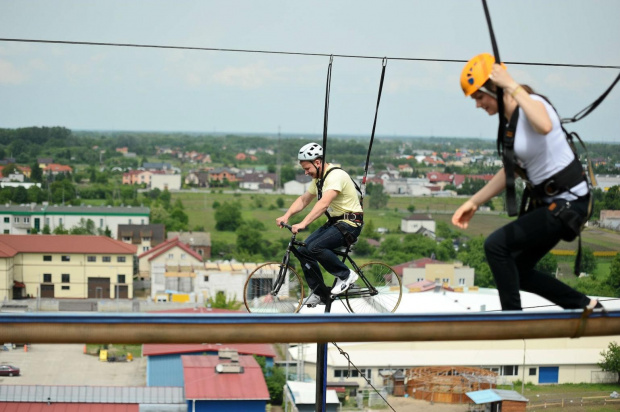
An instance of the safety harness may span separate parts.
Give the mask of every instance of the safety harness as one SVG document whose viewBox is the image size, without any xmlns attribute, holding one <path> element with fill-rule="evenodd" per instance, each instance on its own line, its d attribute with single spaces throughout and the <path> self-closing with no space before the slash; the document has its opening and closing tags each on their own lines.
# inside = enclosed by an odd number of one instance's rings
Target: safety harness
<svg viewBox="0 0 620 412">
<path fill-rule="evenodd" d="M 342 215 L 336 216 L 332 216 L 325 210 L 325 215 L 327 216 L 329 226 L 334 225 L 337 221 L 342 220 L 348 220 L 353 222 L 357 224 L 363 224 L 363 212 L 359 212 L 355 213 L 351 212 L 346 212 Z M 325 174 L 322 179 L 318 180 L 318 178 L 316 183 L 317 187 L 317 197 L 319 201 L 322 197 L 322 191 L 323 185 L 328 175 L 334 170 L 338 169 L 343 170 L 339 167 L 331 167 Z M 359 185 L 351 178 L 351 180 L 355 187 L 359 195 L 360 199 L 362 195 L 362 191 Z"/>
</svg>

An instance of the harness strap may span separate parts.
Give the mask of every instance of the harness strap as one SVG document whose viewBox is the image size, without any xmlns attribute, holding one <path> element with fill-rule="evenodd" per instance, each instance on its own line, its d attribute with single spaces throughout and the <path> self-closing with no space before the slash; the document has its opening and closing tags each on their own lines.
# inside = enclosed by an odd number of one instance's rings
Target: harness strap
<svg viewBox="0 0 620 412">
<path fill-rule="evenodd" d="M 514 142 L 519 115 L 519 107 L 516 107 L 512 114 L 508 124 L 505 128 L 503 138 L 503 150 L 502 155 L 506 178 L 506 204 L 508 215 L 513 216 L 517 215 L 515 181 L 515 165 Z"/>
<path fill-rule="evenodd" d="M 551 197 L 563 192 L 570 191 L 571 188 L 582 182 L 587 182 L 586 176 L 582 166 L 577 157 L 575 157 L 572 162 L 563 169 L 532 188 L 532 195 L 538 198 L 541 198 L 547 196 Z"/>
</svg>

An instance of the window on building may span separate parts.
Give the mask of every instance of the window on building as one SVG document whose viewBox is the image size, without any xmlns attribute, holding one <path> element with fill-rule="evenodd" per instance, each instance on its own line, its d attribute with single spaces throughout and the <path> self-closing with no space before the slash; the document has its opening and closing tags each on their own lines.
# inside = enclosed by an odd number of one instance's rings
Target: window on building
<svg viewBox="0 0 620 412">
<path fill-rule="evenodd" d="M 48 261 L 52 261 L 52 256 L 50 255 L 44 255 L 43 257 L 43 261 L 50 262 Z"/>
<path fill-rule="evenodd" d="M 43 274 L 43 282 L 46 283 L 51 283 L 52 281 L 52 274 Z"/>
<path fill-rule="evenodd" d="M 69 262 L 71 260 L 69 255 L 62 255 L 61 260 L 63 262 Z"/>
<path fill-rule="evenodd" d="M 59 225 L 62 226 L 63 224 L 63 219 L 61 218 L 59 218 Z"/>
<path fill-rule="evenodd" d="M 70 274 L 62 274 L 61 277 L 61 282 L 64 283 L 70 283 Z"/>
<path fill-rule="evenodd" d="M 10 231 L 6 229 L 2 232 L 5 234 L 9 234 L 10 232 Z"/>
<path fill-rule="evenodd" d="M 173 253 L 169 253 L 168 255 L 168 259 L 172 259 L 174 258 L 174 254 Z"/>
<path fill-rule="evenodd" d="M 529 368 L 529 376 L 534 376 L 538 373 L 537 372 L 536 368 Z"/>
<path fill-rule="evenodd" d="M 184 253 L 182 253 L 180 257 L 182 258 L 180 259 L 186 259 L 186 254 Z"/>
<path fill-rule="evenodd" d="M 506 376 L 517 376 L 518 374 L 518 366 L 514 365 L 508 365 L 502 367 L 502 371 L 501 375 Z"/>
<path fill-rule="evenodd" d="M 204 275 L 203 280 L 204 282 L 208 282 L 209 280 L 209 275 Z"/>
<path fill-rule="evenodd" d="M 124 256 L 117 256 L 117 261 L 118 263 L 122 263 L 126 262 L 126 257 Z"/>
<path fill-rule="evenodd" d="M 459 278 L 458 283 L 460 285 L 465 285 L 466 283 L 465 278 Z"/>
<path fill-rule="evenodd" d="M 50 225 L 50 219 L 46 217 L 45 220 L 45 225 L 48 226 Z"/>
<path fill-rule="evenodd" d="M 143 246 L 142 248 L 145 253 L 146 251 L 150 250 L 150 247 L 146 246 Z"/>
<path fill-rule="evenodd" d="M 445 284 L 449 283 L 449 278 L 443 278 L 442 281 L 442 283 L 447 283 Z"/>
<path fill-rule="evenodd" d="M 14 223 L 19 223 L 20 221 L 19 217 L 14 217 Z"/>
<path fill-rule="evenodd" d="M 122 236 L 122 241 L 125 242 L 130 243 L 132 240 L 132 238 L 127 236 L 123 237 Z"/>
<path fill-rule="evenodd" d="M 28 217 L 24 217 L 24 223 L 28 223 L 30 222 L 30 218 Z"/>
<path fill-rule="evenodd" d="M 96 262 L 96 256 L 87 256 L 87 261 L 90 262 Z"/>
<path fill-rule="evenodd" d="M 102 258 L 102 262 L 107 263 L 111 262 L 111 257 L 109 256 L 103 256 Z"/>
<path fill-rule="evenodd" d="M 104 220 L 102 219 L 100 219 L 99 226 L 101 228 L 105 227 L 104 226 Z"/>
<path fill-rule="evenodd" d="M 68 286 L 62 286 L 61 289 L 64 290 L 70 290 L 70 286 L 66 285 Z"/>
<path fill-rule="evenodd" d="M 121 274 L 117 275 L 117 283 L 122 284 L 126 283 L 125 280 L 125 275 L 119 275 Z"/>
<path fill-rule="evenodd" d="M 10 218 L 9 217 L 5 217 L 4 219 L 4 223 L 8 223 L 10 222 Z"/>
<path fill-rule="evenodd" d="M 149 242 L 151 241 L 151 237 L 143 237 L 142 240 L 142 242 L 147 243 L 145 242 Z"/>
<path fill-rule="evenodd" d="M 145 220 L 143 219 L 141 219 L 141 224 L 144 225 L 145 224 Z"/>
</svg>

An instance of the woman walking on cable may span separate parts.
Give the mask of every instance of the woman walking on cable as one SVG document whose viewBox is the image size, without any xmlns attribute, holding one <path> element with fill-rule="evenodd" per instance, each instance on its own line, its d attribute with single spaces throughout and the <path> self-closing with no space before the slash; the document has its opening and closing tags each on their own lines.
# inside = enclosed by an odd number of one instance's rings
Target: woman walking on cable
<svg viewBox="0 0 620 412">
<path fill-rule="evenodd" d="M 486 256 L 497 286 L 501 304 L 503 310 L 522 310 L 519 290 L 535 293 L 566 309 L 584 309 L 602 308 L 600 303 L 575 290 L 553 277 L 534 269 L 535 265 L 561 240 L 572 240 L 578 235 L 589 214 L 589 186 L 580 163 L 568 142 L 555 109 L 544 97 L 536 94 L 527 86 L 518 84 L 511 76 L 503 65 L 496 64 L 493 56 L 485 53 L 475 57 L 468 62 L 462 72 L 461 85 L 466 96 L 470 96 L 475 100 L 477 108 L 481 108 L 491 115 L 498 114 L 497 88 L 503 89 L 504 113 L 500 113 L 513 128 L 514 154 L 514 167 L 527 181 L 530 207 L 515 220 L 492 233 L 486 240 L 484 245 Z M 456 210 L 452 218 L 452 224 L 465 230 L 479 206 L 485 203 L 506 189 L 505 166 L 480 190 Z"/>
</svg>

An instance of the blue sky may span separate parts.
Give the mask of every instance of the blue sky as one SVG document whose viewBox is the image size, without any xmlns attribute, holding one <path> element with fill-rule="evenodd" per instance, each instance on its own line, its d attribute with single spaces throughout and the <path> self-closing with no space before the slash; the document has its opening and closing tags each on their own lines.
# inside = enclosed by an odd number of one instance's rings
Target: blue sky
<svg viewBox="0 0 620 412">
<path fill-rule="evenodd" d="M 249 53 L 0 42 L 0 127 L 55 126 L 83 129 L 269 133 L 322 133 L 325 85 L 328 57 L 298 56 Z M 409 58 L 467 60 L 475 54 L 492 51 L 481 0 L 393 0 L 371 1 L 242 0 L 212 1 L 160 0 L 0 0 L 0 38 L 143 44 Z M 487 0 L 503 61 L 620 66 L 620 0 Z M 498 119 L 476 109 L 473 101 L 463 96 L 458 83 L 463 63 L 448 63 L 389 60 L 377 127 L 378 136 L 454 136 L 494 138 Z M 333 58 L 329 127 L 331 133 L 370 136 L 381 69 L 381 59 Z M 514 65 L 508 67 L 516 81 L 529 84 L 550 98 L 563 117 L 572 116 L 600 95 L 619 73 L 618 69 L 567 68 Z M 620 85 L 593 114 L 572 127 L 590 141 L 620 141 L 617 120 L 620 109 Z"/>
</svg>

